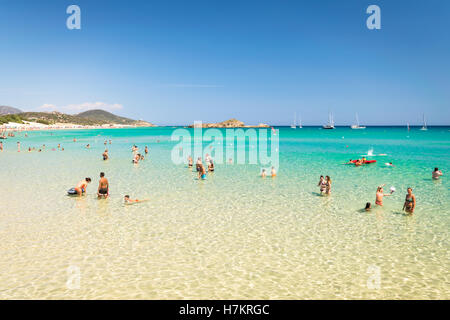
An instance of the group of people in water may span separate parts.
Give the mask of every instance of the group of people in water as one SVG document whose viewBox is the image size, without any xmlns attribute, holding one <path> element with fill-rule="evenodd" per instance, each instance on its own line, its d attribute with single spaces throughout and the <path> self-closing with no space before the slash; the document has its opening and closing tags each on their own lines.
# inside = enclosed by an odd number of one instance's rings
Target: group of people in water
<svg viewBox="0 0 450 320">
<path fill-rule="evenodd" d="M 215 169 L 213 160 L 211 156 L 207 153 L 205 156 L 205 165 L 203 164 L 202 159 L 201 157 L 198 157 L 196 163 L 196 171 L 198 174 L 198 179 L 201 180 L 206 180 L 207 171 L 208 172 L 212 173 Z M 188 164 L 188 168 L 192 169 L 193 165 L 193 160 L 191 156 L 189 155 L 187 159 Z"/>
<path fill-rule="evenodd" d="M 411 187 L 407 187 L 407 192 L 403 206 L 402 210 L 409 214 L 413 214 L 416 207 L 416 198 Z M 384 193 L 383 187 L 386 185 L 382 185 L 377 187 L 375 203 L 378 206 L 383 206 L 383 198 L 386 196 L 391 196 L 395 192 L 395 188 L 391 186 L 390 193 Z M 437 180 L 443 175 L 442 171 L 436 167 L 432 173 L 432 179 Z M 369 211 L 372 209 L 372 205 L 370 202 L 366 202 L 365 211 Z"/>
</svg>

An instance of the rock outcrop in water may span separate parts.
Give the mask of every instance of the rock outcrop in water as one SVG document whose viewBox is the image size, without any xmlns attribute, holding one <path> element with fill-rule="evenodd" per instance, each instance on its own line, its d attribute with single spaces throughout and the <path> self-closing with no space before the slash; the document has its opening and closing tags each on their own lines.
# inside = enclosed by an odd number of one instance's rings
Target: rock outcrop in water
<svg viewBox="0 0 450 320">
<path fill-rule="evenodd" d="M 266 124 L 252 125 L 245 125 L 244 122 L 238 120 L 234 118 L 218 123 L 202 123 L 201 126 L 203 128 L 257 128 L 261 127 L 262 128 L 266 128 L 270 126 Z M 200 126 L 196 124 L 188 126 L 191 128 L 198 127 Z"/>
</svg>

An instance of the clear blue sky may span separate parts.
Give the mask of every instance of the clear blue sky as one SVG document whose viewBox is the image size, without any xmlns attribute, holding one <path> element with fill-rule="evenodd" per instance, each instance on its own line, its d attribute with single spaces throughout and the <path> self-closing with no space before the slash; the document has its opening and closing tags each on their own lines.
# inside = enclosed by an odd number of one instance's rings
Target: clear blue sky
<svg viewBox="0 0 450 320">
<path fill-rule="evenodd" d="M 372 0 L 318 1 L 194 0 L 184 1 L 160 0 L 156 1 L 44 0 L 40 1 L 0 0 L 0 105 L 8 105 L 27 110 L 42 110 L 41 106 L 50 105 L 67 112 L 88 107 L 96 102 L 117 114 L 161 124 L 191 124 L 194 120 L 221 121 L 233 116 L 247 123 L 291 124 L 295 110 L 301 116 L 304 124 L 322 124 L 326 122 L 329 110 L 333 111 L 337 125 L 353 123 L 355 111 L 363 124 L 391 124 L 420 123 L 424 112 L 429 124 L 450 124 L 450 0 L 384 1 Z M 75 3 L 81 7 L 81 30 L 67 30 L 66 25 L 66 7 Z M 372 3 L 381 7 L 381 30 L 369 30 L 366 26 L 366 9 Z"/>
</svg>

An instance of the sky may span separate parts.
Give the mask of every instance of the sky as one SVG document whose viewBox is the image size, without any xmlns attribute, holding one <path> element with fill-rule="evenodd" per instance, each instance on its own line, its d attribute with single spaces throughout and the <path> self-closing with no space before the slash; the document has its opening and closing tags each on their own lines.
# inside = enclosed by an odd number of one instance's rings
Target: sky
<svg viewBox="0 0 450 320">
<path fill-rule="evenodd" d="M 146 1 L 66 0 L 0 0 L 0 104 L 19 108 L 25 111 L 57 111 L 73 113 L 95 108 L 105 109 L 119 115 L 163 125 L 186 125 L 196 121 L 215 122 L 236 118 L 250 124 L 291 125 L 295 111 L 305 125 L 324 125 L 332 111 L 337 125 L 352 124 L 357 112 L 362 125 L 392 125 L 421 124 L 424 113 L 429 125 L 450 125 L 450 0 L 385 1 L 373 0 L 318 1 L 210 0 L 150 0 Z M 77 4 L 81 10 L 81 29 L 69 30 L 66 25 L 68 5 Z M 366 25 L 368 5 L 377 4 L 381 10 L 381 29 L 369 30 Z"/>
</svg>

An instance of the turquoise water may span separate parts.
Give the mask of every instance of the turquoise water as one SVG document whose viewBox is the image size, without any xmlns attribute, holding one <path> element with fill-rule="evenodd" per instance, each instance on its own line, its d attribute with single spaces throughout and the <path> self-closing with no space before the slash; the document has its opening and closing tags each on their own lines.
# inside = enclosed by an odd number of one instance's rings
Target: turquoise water
<svg viewBox="0 0 450 320">
<path fill-rule="evenodd" d="M 426 132 L 413 127 L 409 132 L 403 127 L 368 127 L 365 131 L 340 128 L 331 131 L 309 126 L 296 130 L 282 127 L 279 131 L 279 163 L 277 178 L 259 178 L 261 166 L 257 164 L 216 164 L 216 171 L 203 182 L 183 164 L 177 165 L 171 161 L 171 152 L 178 144 L 169 138 L 175 128 L 155 128 L 37 131 L 3 140 L 5 150 L 0 153 L 0 178 L 2 182 L 0 221 L 0 298 L 139 298 L 158 299 L 181 298 L 266 299 L 387 298 L 450 299 L 449 250 L 450 198 L 448 173 L 450 166 L 450 127 L 432 127 Z M 386 193 L 392 185 L 398 191 L 384 199 L 384 207 L 368 212 L 360 212 L 367 201 L 374 203 L 376 187 L 386 183 Z M 65 191 L 87 176 L 94 178 L 85 197 L 75 198 L 65 196 Z M 111 197 L 104 201 L 95 197 L 99 171 L 104 171 L 111 184 Z M 418 201 L 414 216 L 407 216 L 401 211 L 407 187 L 411 187 Z M 333 183 L 331 196 L 320 196 L 317 185 L 320 174 L 331 176 Z M 150 149 L 149 157 L 137 165 L 132 164 L 131 144 L 137 144 L 142 152 L 146 144 Z M 343 165 L 346 161 L 368 154 L 370 149 L 378 163 L 363 166 Z M 68 270 L 72 265 L 80 270 L 79 289 L 67 288 Z M 122 201 L 124 194 L 151 201 L 126 207 Z M 374 268 L 379 270 L 379 285 L 374 288 L 366 284 Z M 109 161 L 101 160 L 105 139 L 111 140 Z M 439 181 L 433 181 L 430 174 L 435 166 L 445 173 Z M 29 146 L 38 148 L 45 144 L 44 152 L 26 152 Z M 52 151 L 60 143 L 65 151 Z M 16 141 L 21 141 L 21 153 L 17 152 Z M 391 161 L 396 167 L 384 166 Z"/>
</svg>

